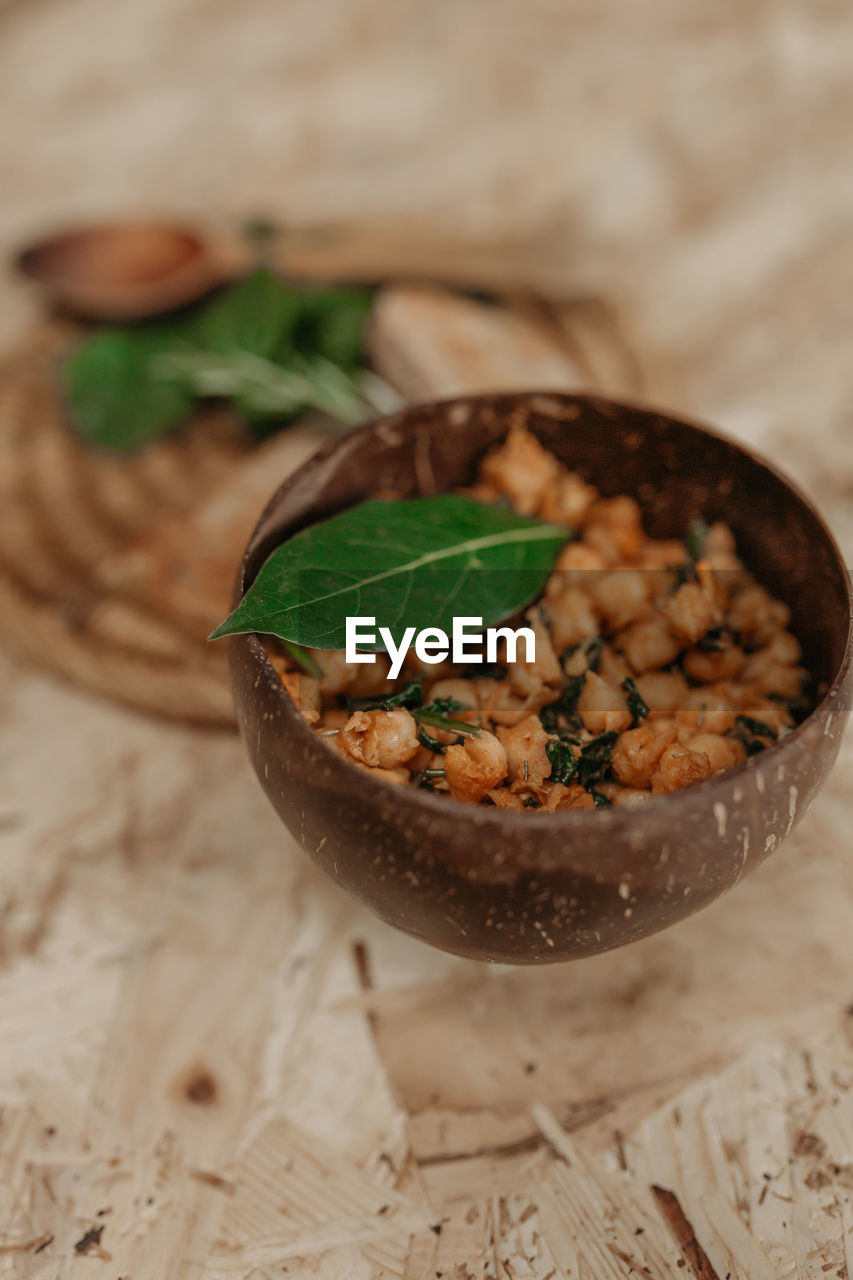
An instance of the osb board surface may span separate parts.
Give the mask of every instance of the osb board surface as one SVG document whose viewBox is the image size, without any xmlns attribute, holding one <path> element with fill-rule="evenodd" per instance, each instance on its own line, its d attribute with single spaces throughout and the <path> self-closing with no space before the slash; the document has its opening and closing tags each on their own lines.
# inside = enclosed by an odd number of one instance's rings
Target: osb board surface
<svg viewBox="0 0 853 1280">
<path fill-rule="evenodd" d="M 853 967 L 850 748 L 800 832 L 735 894 L 689 922 L 623 952 L 540 972 L 493 969 L 430 952 L 381 925 L 319 875 L 278 825 L 232 736 L 167 727 L 4 667 L 0 757 L 0 899 L 3 905 L 0 1070 L 0 1273 L 23 1277 L 300 1276 L 589 1276 L 672 1275 L 691 1248 L 677 1244 L 650 1186 L 673 1193 L 717 1276 L 842 1276 L 853 1241 Z"/>
<path fill-rule="evenodd" d="M 275 823 L 233 738 L 164 726 L 77 694 L 0 659 L 0 1162 L 0 1273 L 18 1277 L 253 1277 L 453 1277 L 850 1276 L 853 1145 L 851 743 L 803 827 L 754 877 L 701 916 L 630 950 L 544 972 L 491 970 L 429 952 L 386 930 L 322 880 Z M 851 402 L 851 9 L 843 3 L 551 3 L 426 5 L 385 0 L 311 2 L 154 0 L 128 7 L 97 0 L 8 0 L 0 7 L 1 237 L 10 246 L 64 215 L 145 206 L 229 216 L 271 209 L 294 221 L 401 217 L 418 227 L 510 246 L 498 265 L 620 301 L 641 333 L 681 365 L 682 409 L 717 420 L 797 470 L 853 550 Z M 11 340 L 35 308 L 12 284 L 4 291 L 0 331 Z"/>
</svg>

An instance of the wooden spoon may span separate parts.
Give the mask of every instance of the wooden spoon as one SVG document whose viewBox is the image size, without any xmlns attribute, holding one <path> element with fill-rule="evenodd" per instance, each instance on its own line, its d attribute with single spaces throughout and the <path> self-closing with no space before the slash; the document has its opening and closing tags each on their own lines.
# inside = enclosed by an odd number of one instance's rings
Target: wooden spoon
<svg viewBox="0 0 853 1280">
<path fill-rule="evenodd" d="M 96 320 L 140 319 L 173 310 L 194 301 L 235 274 L 243 264 L 237 261 L 238 248 L 211 242 L 184 225 L 165 221 L 127 221 L 70 229 L 28 247 L 17 257 L 17 267 L 23 274 L 38 282 L 55 303 L 81 317 Z"/>
</svg>

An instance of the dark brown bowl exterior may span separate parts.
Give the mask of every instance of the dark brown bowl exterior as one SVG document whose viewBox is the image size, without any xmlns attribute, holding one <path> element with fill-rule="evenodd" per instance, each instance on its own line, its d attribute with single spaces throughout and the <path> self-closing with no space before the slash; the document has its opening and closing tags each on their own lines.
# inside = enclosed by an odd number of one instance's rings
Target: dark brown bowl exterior
<svg viewBox="0 0 853 1280">
<path fill-rule="evenodd" d="M 521 417 L 547 448 L 607 494 L 636 494 L 652 536 L 681 536 L 691 518 L 727 519 L 752 570 L 792 608 L 792 624 L 822 694 L 814 713 L 785 739 L 723 775 L 634 809 L 616 808 L 542 815 L 463 805 L 418 789 L 403 789 L 375 779 L 333 753 L 297 713 L 255 635 L 230 639 L 231 670 L 238 718 L 258 778 L 285 824 L 326 872 L 390 923 L 424 941 L 467 957 L 518 964 L 559 962 L 627 944 L 674 923 L 711 902 L 776 850 L 807 809 L 836 759 L 851 700 L 851 596 L 848 576 L 834 541 L 809 503 L 773 470 L 737 445 L 704 429 L 657 413 L 586 397 L 550 394 L 478 396 L 408 409 L 360 429 L 316 455 L 277 490 L 249 542 L 236 590 L 239 598 L 273 548 L 301 528 L 386 489 L 419 496 L 470 482 L 480 456 Z"/>
</svg>

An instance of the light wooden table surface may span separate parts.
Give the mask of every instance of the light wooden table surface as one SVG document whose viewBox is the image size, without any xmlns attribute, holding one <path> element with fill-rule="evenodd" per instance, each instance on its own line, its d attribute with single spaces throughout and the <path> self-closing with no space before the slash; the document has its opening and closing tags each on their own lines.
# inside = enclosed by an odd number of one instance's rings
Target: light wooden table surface
<svg viewBox="0 0 853 1280">
<path fill-rule="evenodd" d="M 853 740 L 802 828 L 752 879 L 700 916 L 626 951 L 543 971 L 490 968 L 434 953 L 385 928 L 321 877 L 276 822 L 234 737 L 168 726 L 107 705 L 0 657 L 0 1274 L 34 1279 L 175 1280 L 184 1277 L 570 1277 L 847 1277 L 853 1274 Z M 643 341 L 671 361 L 682 409 L 712 418 L 799 474 L 853 554 L 853 256 L 850 252 L 853 15 L 842 4 L 670 3 L 634 7 L 551 3 L 432 6 L 393 0 L 224 4 L 211 0 L 149 0 L 128 8 L 99 0 L 0 5 L 0 236 L 8 247 L 62 217 L 147 206 L 227 217 L 273 209 L 302 220 L 390 216 L 510 244 L 530 277 L 616 298 Z M 34 308 L 20 286 L 4 283 L 0 334 L 12 340 Z"/>
</svg>

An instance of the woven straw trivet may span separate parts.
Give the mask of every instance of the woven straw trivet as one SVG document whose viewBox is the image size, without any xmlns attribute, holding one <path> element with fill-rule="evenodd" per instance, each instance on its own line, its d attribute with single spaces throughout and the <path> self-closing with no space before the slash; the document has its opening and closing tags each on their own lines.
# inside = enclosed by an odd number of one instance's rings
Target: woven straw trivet
<svg viewBox="0 0 853 1280">
<path fill-rule="evenodd" d="M 240 553 L 262 507 L 278 483 L 328 438 L 328 429 L 309 421 L 252 447 L 226 410 L 208 409 L 174 437 L 129 456 L 113 457 L 90 448 L 70 431 L 58 390 L 59 365 L 79 334 L 72 324 L 52 321 L 41 326 L 0 364 L 0 639 L 18 655 L 100 693 L 149 712 L 200 724 L 230 726 L 234 723 L 224 644 L 206 644 L 206 635 L 226 615 Z M 435 288 L 388 286 L 377 301 L 370 341 L 372 363 L 409 400 L 479 390 L 542 387 L 604 390 L 631 398 L 651 394 L 637 371 L 642 365 L 607 308 L 583 302 L 543 320 L 527 306 L 487 307 Z"/>
<path fill-rule="evenodd" d="M 184 576 L 189 609 L 174 609 L 174 590 L 162 594 L 148 560 L 156 548 L 158 533 L 219 488 L 249 448 L 244 436 L 224 412 L 208 411 L 176 437 L 129 458 L 115 458 L 96 452 L 77 440 L 68 427 L 56 388 L 58 361 L 76 337 L 73 327 L 52 322 L 42 327 L 0 365 L 0 636 L 21 657 L 59 672 L 83 685 L 140 708 L 199 723 L 231 725 L 233 718 L 223 646 L 206 645 L 191 573 Z M 235 564 L 224 565 L 217 592 L 222 616 L 227 610 Z M 257 507 L 246 512 L 236 538 L 245 538 L 257 514 Z M 267 475 L 264 493 L 272 487 Z"/>
</svg>

